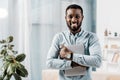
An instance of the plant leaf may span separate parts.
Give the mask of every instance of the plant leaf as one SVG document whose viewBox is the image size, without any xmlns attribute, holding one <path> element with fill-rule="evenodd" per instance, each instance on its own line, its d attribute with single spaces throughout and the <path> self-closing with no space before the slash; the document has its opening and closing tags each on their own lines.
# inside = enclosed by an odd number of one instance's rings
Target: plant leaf
<svg viewBox="0 0 120 80">
<path fill-rule="evenodd" d="M 7 69 L 5 69 L 2 74 L 3 79 L 7 74 Z"/>
<path fill-rule="evenodd" d="M 18 51 L 16 51 L 12 50 L 12 51 L 14 55 L 18 53 Z"/>
<path fill-rule="evenodd" d="M 2 45 L 1 48 L 6 48 L 7 47 L 6 43 L 5 45 Z"/>
<path fill-rule="evenodd" d="M 16 80 L 22 80 L 20 76 L 16 73 L 13 74 L 13 75 L 15 79 Z"/>
<path fill-rule="evenodd" d="M 17 67 L 16 69 L 16 73 L 21 76 L 23 77 L 27 77 L 28 75 L 28 74 L 27 70 L 23 67 Z"/>
<path fill-rule="evenodd" d="M 6 62 L 8 63 L 4 63 L 3 68 L 4 66 L 2 77 L 3 75 L 3 79 L 7 74 L 7 69 L 10 63 Z"/>
<path fill-rule="evenodd" d="M 7 42 L 5 41 L 7 40 L 4 40 L 0 41 L 1 44 L 2 42 L 2 44 Z"/>
<path fill-rule="evenodd" d="M 8 66 L 7 73 L 9 75 L 13 75 L 11 74 L 15 73 L 15 71 L 16 67 L 14 63 L 12 63 Z"/>
<path fill-rule="evenodd" d="M 3 79 L 7 74 L 7 69 L 10 63 L 9 62 L 5 62 L 2 67 L 3 72 L 2 73 L 2 74 Z"/>
<path fill-rule="evenodd" d="M 5 71 L 7 69 L 10 63 L 6 61 L 3 65 Z"/>
<path fill-rule="evenodd" d="M 3 49 L 0 53 L 2 55 L 6 55 L 7 51 Z"/>
<path fill-rule="evenodd" d="M 3 80 L 3 78 L 1 74 L 0 76 L 0 80 Z"/>
<path fill-rule="evenodd" d="M 6 75 L 4 79 L 2 80 L 10 80 L 10 79 L 12 75 Z"/>
<path fill-rule="evenodd" d="M 8 44 L 9 43 L 13 41 L 13 36 L 9 36 L 7 39 Z"/>
<path fill-rule="evenodd" d="M 20 62 L 24 61 L 24 60 L 26 56 L 25 54 L 20 54 L 16 56 L 15 60 Z"/>
<path fill-rule="evenodd" d="M 13 55 L 9 55 L 7 56 L 6 57 L 6 61 L 10 62 L 14 62 L 13 58 L 14 60 L 13 56 L 14 57 Z"/>
<path fill-rule="evenodd" d="M 12 45 L 8 44 L 8 49 L 12 50 L 14 46 L 15 45 Z"/>
<path fill-rule="evenodd" d="M 17 64 L 19 68 L 25 68 L 24 65 L 23 66 L 20 62 Z"/>
</svg>

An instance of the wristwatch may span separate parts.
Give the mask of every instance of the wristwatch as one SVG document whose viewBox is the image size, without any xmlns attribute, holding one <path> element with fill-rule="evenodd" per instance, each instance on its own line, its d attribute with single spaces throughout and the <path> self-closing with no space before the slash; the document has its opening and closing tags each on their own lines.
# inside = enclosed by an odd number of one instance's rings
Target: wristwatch
<svg viewBox="0 0 120 80">
<path fill-rule="evenodd" d="M 67 54 L 66 57 L 66 58 L 70 59 L 71 58 L 71 54 Z"/>
</svg>

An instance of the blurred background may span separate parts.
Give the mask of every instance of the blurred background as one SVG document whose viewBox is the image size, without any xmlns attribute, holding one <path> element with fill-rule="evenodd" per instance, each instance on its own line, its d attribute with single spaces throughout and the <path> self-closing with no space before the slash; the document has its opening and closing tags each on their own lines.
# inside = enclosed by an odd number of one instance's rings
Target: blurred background
<svg viewBox="0 0 120 80">
<path fill-rule="evenodd" d="M 77 3 L 75 4 L 81 5 L 84 11 L 84 18 L 82 26 L 82 28 L 86 30 L 91 31 L 97 34 L 100 40 L 102 51 L 103 63 L 101 67 L 94 72 L 93 73 L 93 78 L 96 78 L 95 75 L 98 75 L 96 80 L 118 80 L 107 77 L 108 76 L 112 75 L 116 78 L 118 77 L 115 75 L 120 75 L 119 72 L 120 71 L 119 66 L 119 62 L 120 42 L 120 33 L 118 27 L 119 29 L 120 23 L 119 21 L 120 17 L 120 12 L 118 8 L 120 7 L 119 2 L 119 0 L 0 0 L 0 39 L 6 38 L 7 37 L 11 35 L 14 36 L 14 40 L 15 48 L 16 49 L 20 52 L 24 52 L 27 56 L 26 61 L 25 59 L 24 63 L 27 68 L 29 72 L 29 76 L 24 80 L 42 80 L 43 73 L 42 72 L 47 69 L 46 68 L 45 62 L 47 53 L 54 35 L 57 33 L 67 29 L 67 26 L 65 20 L 65 11 L 66 7 L 70 4 Z M 98 77 L 102 75 L 104 77 L 98 78 Z"/>
</svg>

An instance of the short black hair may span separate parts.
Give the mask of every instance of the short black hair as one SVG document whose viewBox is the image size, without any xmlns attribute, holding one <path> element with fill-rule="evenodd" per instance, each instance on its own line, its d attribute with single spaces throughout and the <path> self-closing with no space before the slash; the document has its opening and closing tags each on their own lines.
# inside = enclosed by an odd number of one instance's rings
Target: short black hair
<svg viewBox="0 0 120 80">
<path fill-rule="evenodd" d="M 83 14 L 83 10 L 82 7 L 76 4 L 72 4 L 70 5 L 66 8 L 65 14 L 66 13 L 67 15 L 67 10 L 70 9 L 80 9 L 82 14 Z"/>
</svg>

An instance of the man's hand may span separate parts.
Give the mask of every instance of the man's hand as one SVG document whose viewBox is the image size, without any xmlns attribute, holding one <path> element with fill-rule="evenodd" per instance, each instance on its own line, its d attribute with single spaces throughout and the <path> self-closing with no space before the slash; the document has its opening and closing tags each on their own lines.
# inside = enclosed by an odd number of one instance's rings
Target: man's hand
<svg viewBox="0 0 120 80">
<path fill-rule="evenodd" d="M 67 57 L 69 56 L 67 55 L 71 55 L 72 53 L 73 52 L 68 49 L 66 49 L 68 48 L 63 45 L 61 47 L 60 53 L 60 57 L 66 59 L 71 59 Z"/>
</svg>

